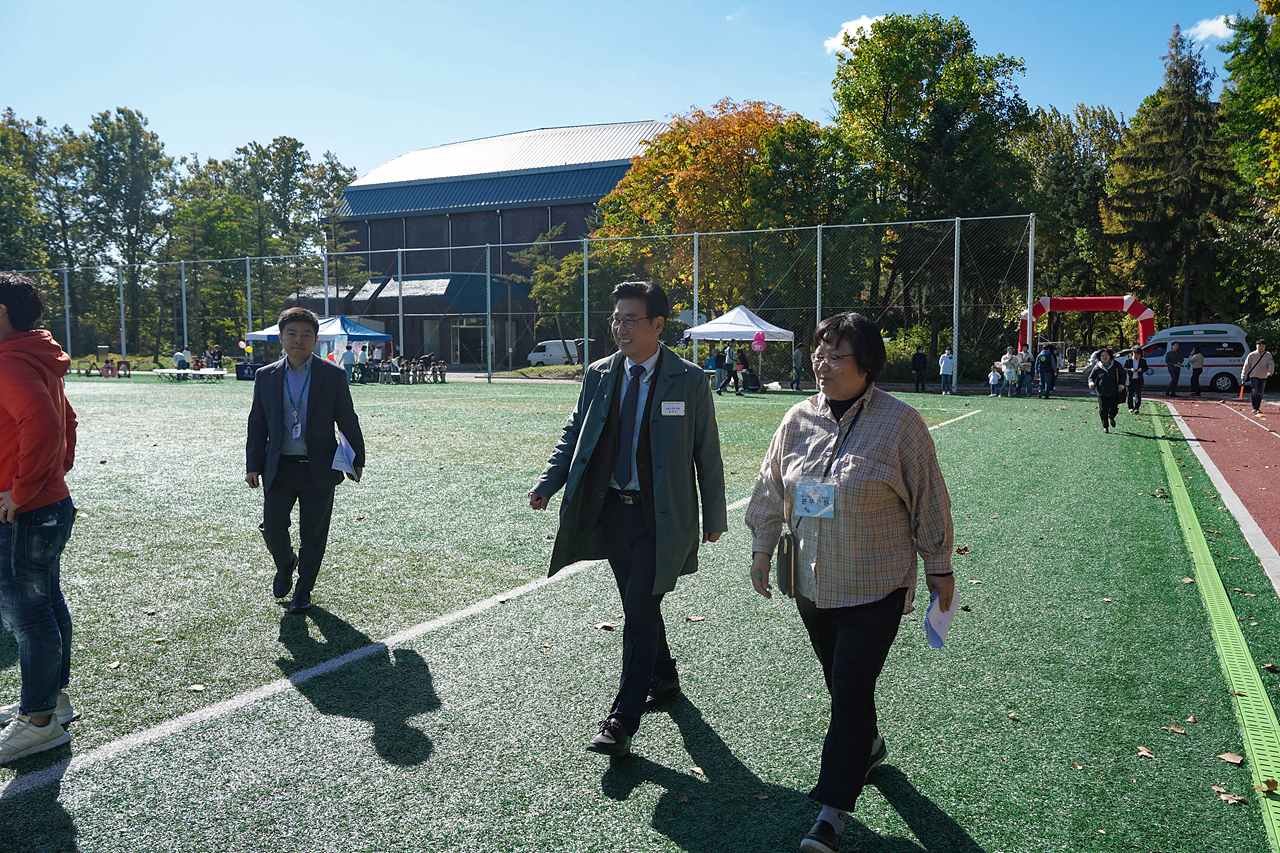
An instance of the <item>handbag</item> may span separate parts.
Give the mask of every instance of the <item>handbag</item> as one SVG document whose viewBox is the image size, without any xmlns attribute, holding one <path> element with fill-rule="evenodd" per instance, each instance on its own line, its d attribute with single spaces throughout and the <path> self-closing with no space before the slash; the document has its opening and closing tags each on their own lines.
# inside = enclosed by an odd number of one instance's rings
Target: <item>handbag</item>
<svg viewBox="0 0 1280 853">
<path fill-rule="evenodd" d="M 796 596 L 795 581 L 797 558 L 796 540 L 793 532 L 788 530 L 783 533 L 778 542 L 776 557 L 776 581 L 780 593 L 793 600 Z"/>
</svg>

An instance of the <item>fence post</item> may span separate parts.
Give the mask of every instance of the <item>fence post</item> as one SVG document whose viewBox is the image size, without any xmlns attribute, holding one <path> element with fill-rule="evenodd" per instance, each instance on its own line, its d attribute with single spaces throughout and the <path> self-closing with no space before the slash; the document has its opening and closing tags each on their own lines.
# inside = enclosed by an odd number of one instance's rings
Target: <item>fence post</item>
<svg viewBox="0 0 1280 853">
<path fill-rule="evenodd" d="M 822 323 L 822 293 L 823 271 L 823 247 L 822 230 L 823 226 L 820 223 L 817 227 L 816 272 L 816 309 L 815 328 Z"/>
<path fill-rule="evenodd" d="M 252 312 L 250 259 L 246 256 L 245 261 L 246 289 L 247 303 L 247 320 L 249 333 L 253 331 Z"/>
<path fill-rule="evenodd" d="M 71 329 L 69 309 L 69 299 L 68 268 L 63 268 L 62 272 L 64 303 L 64 317 L 66 333 L 66 343 L 64 348 L 70 356 L 71 338 Z"/>
<path fill-rule="evenodd" d="M 589 279 L 589 240 L 585 237 L 582 242 L 583 248 L 583 262 L 584 266 L 583 277 L 583 312 L 584 316 L 583 331 L 583 349 L 579 359 L 583 369 L 583 375 L 584 381 L 586 376 L 586 365 L 590 364 L 589 353 L 589 297 L 588 293 Z"/>
<path fill-rule="evenodd" d="M 1027 299 L 1026 346 L 1028 352 L 1034 353 L 1033 343 L 1033 327 L 1032 310 L 1034 302 L 1034 258 L 1035 236 L 1035 213 L 1030 213 L 1029 219 L 1028 265 L 1027 270 Z"/>
<path fill-rule="evenodd" d="M 960 265 L 960 240 L 961 218 L 956 216 L 955 222 L 954 245 L 953 296 L 953 344 L 952 349 L 954 358 L 953 393 L 957 389 L 960 376 L 959 346 L 960 332 L 960 300 L 961 296 Z"/>
<path fill-rule="evenodd" d="M 183 336 L 184 350 L 188 345 L 188 325 L 187 302 L 186 280 L 185 273 L 185 261 L 180 261 L 180 273 L 182 296 Z"/>
<path fill-rule="evenodd" d="M 405 345 L 403 299 L 403 249 L 397 249 L 397 272 L 398 294 L 398 319 L 399 353 L 403 362 L 403 358 L 405 351 Z"/>
<path fill-rule="evenodd" d="M 485 339 L 487 382 L 492 383 L 493 340 L 492 335 L 491 274 L 491 245 L 486 243 L 486 271 L 485 275 L 486 291 L 486 316 Z"/>
<path fill-rule="evenodd" d="M 692 326 L 700 325 L 699 316 L 699 234 L 695 232 L 693 236 L 693 303 Z M 691 344 L 693 355 L 690 361 L 698 363 L 697 341 L 691 338 Z"/>
<path fill-rule="evenodd" d="M 118 287 L 120 306 L 121 336 L 121 360 L 127 360 L 127 347 L 125 313 L 125 305 L 123 285 L 123 272 L 121 266 L 117 266 Z"/>
<path fill-rule="evenodd" d="M 326 320 L 330 315 L 329 298 L 328 279 L 329 267 L 327 247 L 323 247 L 322 252 L 323 282 L 324 302 L 324 310 Z"/>
</svg>

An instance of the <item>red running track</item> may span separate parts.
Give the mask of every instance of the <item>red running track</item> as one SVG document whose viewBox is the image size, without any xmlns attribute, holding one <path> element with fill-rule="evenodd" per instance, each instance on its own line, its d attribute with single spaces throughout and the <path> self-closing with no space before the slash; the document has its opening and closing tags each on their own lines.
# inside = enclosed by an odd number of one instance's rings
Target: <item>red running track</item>
<svg viewBox="0 0 1280 853">
<path fill-rule="evenodd" d="M 1280 551 L 1280 408 L 1263 402 L 1264 417 L 1253 417 L 1248 400 L 1225 401 L 1191 398 L 1178 400 L 1173 406 L 1198 441 L 1199 447 L 1208 455 L 1275 551 Z M 1245 519 L 1238 519 L 1244 528 Z"/>
</svg>

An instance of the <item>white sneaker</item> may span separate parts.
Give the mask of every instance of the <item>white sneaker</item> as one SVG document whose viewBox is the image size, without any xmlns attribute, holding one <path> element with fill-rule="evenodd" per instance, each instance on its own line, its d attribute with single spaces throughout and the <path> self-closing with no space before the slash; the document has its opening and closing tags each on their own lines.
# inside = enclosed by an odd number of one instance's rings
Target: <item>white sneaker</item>
<svg viewBox="0 0 1280 853">
<path fill-rule="evenodd" d="M 54 748 L 70 741 L 71 735 L 57 723 L 56 719 L 52 719 L 43 727 L 34 726 L 27 716 L 19 715 L 0 734 L 0 765 Z"/>
<path fill-rule="evenodd" d="M 68 695 L 64 692 L 59 692 L 55 714 L 59 725 L 65 725 L 81 718 L 82 714 L 73 707 Z M 19 715 L 20 706 L 17 702 L 7 706 L 0 707 L 0 726 L 6 725 Z"/>
</svg>

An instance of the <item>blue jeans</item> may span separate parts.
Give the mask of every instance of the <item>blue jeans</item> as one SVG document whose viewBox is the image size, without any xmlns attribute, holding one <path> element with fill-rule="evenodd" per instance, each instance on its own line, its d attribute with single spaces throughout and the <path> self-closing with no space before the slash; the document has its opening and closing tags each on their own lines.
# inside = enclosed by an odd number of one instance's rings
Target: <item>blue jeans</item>
<svg viewBox="0 0 1280 853">
<path fill-rule="evenodd" d="M 41 716 L 55 711 L 59 689 L 69 684 L 72 631 L 71 618 L 60 588 L 60 558 L 71 533 L 75 511 L 69 496 L 54 504 L 17 514 L 12 523 L 0 523 L 0 621 L 14 634 L 18 647 L 22 681 L 19 714 Z"/>
<path fill-rule="evenodd" d="M 1023 395 L 1030 396 L 1030 390 L 1029 386 L 1030 382 L 1030 374 L 1026 373 L 1018 373 L 1018 379 L 1017 386 L 1015 391 L 1015 395 Z"/>
<path fill-rule="evenodd" d="M 952 391 L 952 375 L 944 373 L 941 376 L 941 389 L 943 393 L 946 393 Z"/>
</svg>

